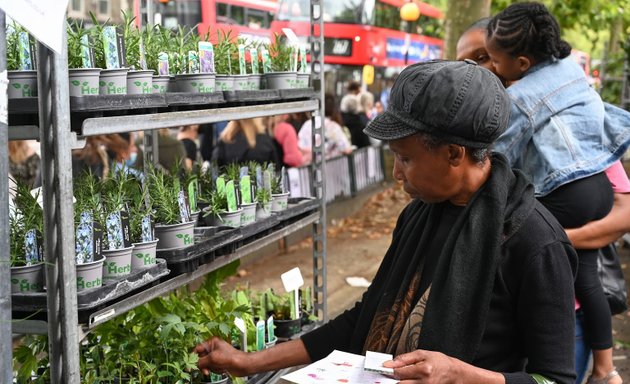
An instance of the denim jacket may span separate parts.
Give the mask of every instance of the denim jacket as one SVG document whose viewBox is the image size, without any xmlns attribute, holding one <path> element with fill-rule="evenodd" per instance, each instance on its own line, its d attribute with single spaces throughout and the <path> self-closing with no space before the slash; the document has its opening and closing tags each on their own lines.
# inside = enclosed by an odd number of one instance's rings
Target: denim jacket
<svg viewBox="0 0 630 384">
<path fill-rule="evenodd" d="M 508 88 L 512 104 L 509 126 L 496 142 L 494 150 L 505 154 L 514 168 L 520 169 L 529 176 L 535 188 L 536 196 L 544 196 L 564 184 L 602 172 L 622 156 L 630 144 L 630 113 L 609 104 L 604 104 L 596 91 L 590 87 L 582 69 L 570 58 L 543 62 L 531 68 L 522 79 Z"/>
</svg>

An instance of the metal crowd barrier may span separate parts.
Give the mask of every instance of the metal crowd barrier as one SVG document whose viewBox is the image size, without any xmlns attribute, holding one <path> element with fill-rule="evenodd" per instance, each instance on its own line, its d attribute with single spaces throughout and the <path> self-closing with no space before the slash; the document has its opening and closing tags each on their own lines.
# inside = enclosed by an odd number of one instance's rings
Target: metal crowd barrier
<svg viewBox="0 0 630 384">
<path fill-rule="evenodd" d="M 353 153 L 332 158 L 326 160 L 326 203 L 337 199 L 353 197 L 359 192 L 385 180 L 383 156 L 383 147 L 374 147 L 370 146 L 353 151 Z M 302 197 L 311 196 L 311 186 L 312 174 L 310 165 L 288 169 L 290 183 L 291 197 Z"/>
</svg>

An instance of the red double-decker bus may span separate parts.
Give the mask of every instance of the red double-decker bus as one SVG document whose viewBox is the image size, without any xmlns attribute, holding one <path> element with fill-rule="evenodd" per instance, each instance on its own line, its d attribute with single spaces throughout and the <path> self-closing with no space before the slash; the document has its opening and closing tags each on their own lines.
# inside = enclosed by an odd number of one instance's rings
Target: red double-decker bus
<svg viewBox="0 0 630 384">
<path fill-rule="evenodd" d="M 443 14 L 439 9 L 423 2 L 416 1 L 420 11 L 420 17 L 417 21 L 409 23 L 400 19 L 400 8 L 409 0 L 323 0 L 324 35 L 325 39 L 324 45 L 325 63 L 336 66 L 334 71 L 337 78 L 331 82 L 337 86 L 342 82 L 351 79 L 360 80 L 360 71 L 365 64 L 375 66 L 377 78 L 386 78 L 398 72 L 407 64 L 434 59 L 442 57 L 443 40 L 439 37 L 442 33 L 442 24 Z M 309 0 L 280 0 L 277 14 L 271 28 L 274 33 L 281 33 L 282 28 L 290 28 L 305 41 L 310 32 Z"/>
<path fill-rule="evenodd" d="M 161 0 L 154 3 L 152 11 L 154 15 L 154 20 L 168 28 L 173 28 L 178 26 L 193 27 L 197 26 L 199 32 L 202 36 L 209 31 L 212 41 L 216 42 L 217 30 L 226 32 L 231 30 L 234 37 L 239 36 L 269 43 L 271 35 L 270 27 L 277 9 L 278 2 L 267 0 Z M 146 22 L 146 7 L 137 2 L 136 15 L 138 20 Z"/>
</svg>

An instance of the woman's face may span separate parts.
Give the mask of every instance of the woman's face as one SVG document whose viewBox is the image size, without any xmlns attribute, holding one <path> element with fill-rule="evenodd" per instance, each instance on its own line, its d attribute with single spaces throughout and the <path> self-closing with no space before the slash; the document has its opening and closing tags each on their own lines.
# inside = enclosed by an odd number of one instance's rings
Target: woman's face
<svg viewBox="0 0 630 384">
<path fill-rule="evenodd" d="M 458 41 L 456 49 L 456 60 L 463 60 L 468 59 L 473 60 L 483 67 L 495 73 L 495 71 L 485 46 L 485 41 L 486 29 L 475 29 L 465 32 Z"/>
</svg>

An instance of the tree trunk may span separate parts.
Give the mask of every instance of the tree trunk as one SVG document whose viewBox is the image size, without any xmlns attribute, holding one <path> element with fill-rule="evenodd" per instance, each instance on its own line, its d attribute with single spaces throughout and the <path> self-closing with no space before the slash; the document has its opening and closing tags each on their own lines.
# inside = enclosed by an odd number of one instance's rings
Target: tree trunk
<svg viewBox="0 0 630 384">
<path fill-rule="evenodd" d="M 490 15 L 491 0 L 448 0 L 447 10 L 446 14 L 445 25 L 444 59 L 455 59 L 456 47 L 457 42 L 460 36 L 468 26 L 479 19 Z"/>
</svg>

